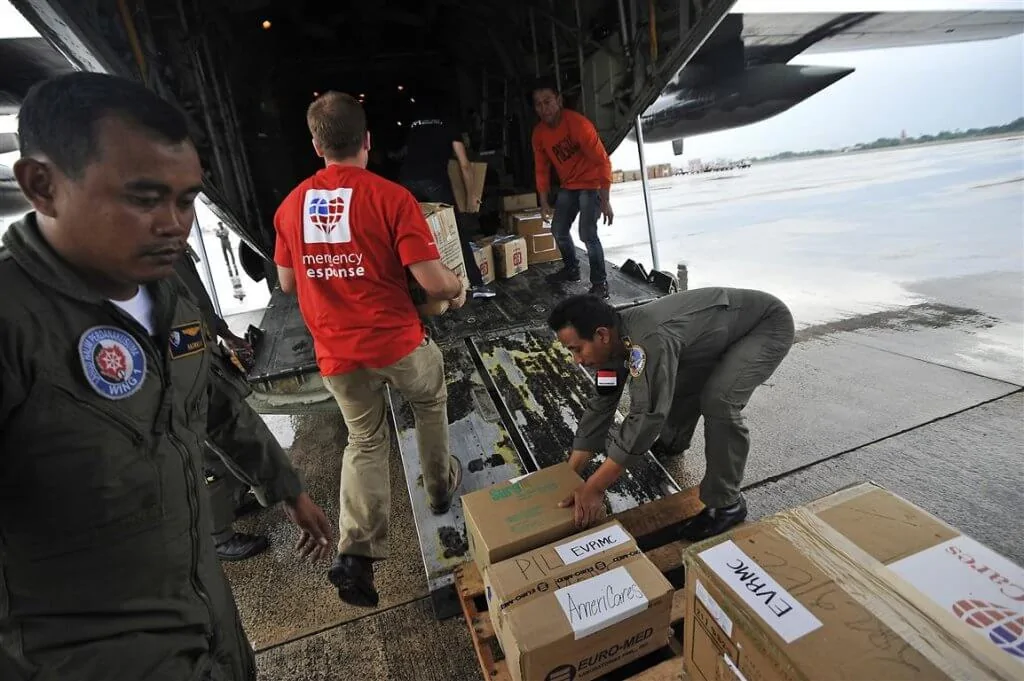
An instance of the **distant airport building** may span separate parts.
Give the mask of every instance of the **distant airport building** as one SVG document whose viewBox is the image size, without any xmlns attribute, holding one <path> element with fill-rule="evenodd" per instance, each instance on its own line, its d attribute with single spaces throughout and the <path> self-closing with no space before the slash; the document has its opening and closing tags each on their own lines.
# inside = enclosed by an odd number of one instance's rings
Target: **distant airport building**
<svg viewBox="0 0 1024 681">
<path fill-rule="evenodd" d="M 670 162 L 648 166 L 648 179 L 654 179 L 668 177 L 674 175 L 674 169 Z M 630 170 L 613 170 L 612 175 L 612 182 L 616 183 L 638 181 L 641 179 L 641 171 L 638 169 Z"/>
</svg>

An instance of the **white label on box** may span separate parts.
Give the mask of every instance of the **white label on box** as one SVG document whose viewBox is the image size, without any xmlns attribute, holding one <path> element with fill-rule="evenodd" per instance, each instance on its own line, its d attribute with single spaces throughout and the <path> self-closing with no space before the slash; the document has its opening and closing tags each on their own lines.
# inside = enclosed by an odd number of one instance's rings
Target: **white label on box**
<svg viewBox="0 0 1024 681">
<path fill-rule="evenodd" d="M 731 639 L 733 628 L 733 624 L 731 620 L 712 597 L 700 581 L 696 579 L 695 590 L 697 599 L 702 603 L 712 617 L 718 624 L 726 635 Z"/>
<path fill-rule="evenodd" d="M 821 627 L 822 623 L 769 575 L 767 571 L 745 554 L 731 539 L 702 552 L 698 555 L 727 586 L 788 644 Z"/>
<path fill-rule="evenodd" d="M 591 533 L 555 547 L 555 550 L 565 565 L 569 565 L 611 548 L 631 541 L 630 537 L 620 525 L 614 525 L 597 532 Z"/>
<path fill-rule="evenodd" d="M 648 599 L 625 567 L 619 567 L 598 576 L 555 590 L 555 596 L 568 620 L 577 640 L 625 620 L 647 609 L 649 604 Z"/>
<path fill-rule="evenodd" d="M 974 628 L 977 632 L 1024 664 L 1024 570 L 972 538 L 962 535 L 893 563 L 888 567 L 945 610 Z"/>
</svg>

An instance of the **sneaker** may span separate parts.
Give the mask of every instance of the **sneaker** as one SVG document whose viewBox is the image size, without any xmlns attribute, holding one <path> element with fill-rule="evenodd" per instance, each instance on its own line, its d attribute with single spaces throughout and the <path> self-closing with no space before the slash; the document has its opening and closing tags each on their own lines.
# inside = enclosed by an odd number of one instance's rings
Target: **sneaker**
<svg viewBox="0 0 1024 681">
<path fill-rule="evenodd" d="M 684 539 L 696 542 L 718 535 L 740 524 L 746 519 L 747 511 L 745 500 L 741 495 L 739 500 L 731 506 L 719 508 L 706 507 L 697 515 L 683 522 L 680 528 L 680 536 Z"/>
<path fill-rule="evenodd" d="M 450 485 L 445 500 L 438 502 L 428 501 L 431 511 L 436 515 L 442 515 L 448 512 L 455 494 L 462 482 L 462 465 L 460 460 L 453 455 L 450 457 L 452 464 L 450 478 Z"/>
<path fill-rule="evenodd" d="M 379 602 L 379 596 L 374 584 L 373 560 L 367 557 L 361 556 L 338 554 L 328 572 L 328 579 L 338 589 L 339 597 L 343 602 L 359 607 L 376 607 Z"/>
<path fill-rule="evenodd" d="M 582 279 L 578 268 L 572 269 L 563 267 L 561 270 L 546 277 L 546 281 L 549 283 L 556 283 L 578 282 Z"/>
<path fill-rule="evenodd" d="M 229 562 L 245 560 L 265 551 L 268 547 L 269 543 L 266 537 L 235 532 L 228 540 L 216 545 L 216 554 L 220 560 Z"/>
<path fill-rule="evenodd" d="M 480 286 L 478 287 L 473 287 L 469 289 L 469 295 L 475 299 L 479 299 L 492 298 L 496 296 L 496 292 L 492 289 L 486 286 Z"/>
<path fill-rule="evenodd" d="M 604 299 L 608 299 L 610 296 L 609 289 L 607 283 L 596 283 L 591 286 L 588 294 Z"/>
</svg>

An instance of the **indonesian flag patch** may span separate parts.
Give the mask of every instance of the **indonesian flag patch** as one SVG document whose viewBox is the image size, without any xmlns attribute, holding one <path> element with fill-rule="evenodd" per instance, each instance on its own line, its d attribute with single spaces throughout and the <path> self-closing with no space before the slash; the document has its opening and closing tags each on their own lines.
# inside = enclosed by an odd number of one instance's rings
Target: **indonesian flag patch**
<svg viewBox="0 0 1024 681">
<path fill-rule="evenodd" d="M 614 370 L 598 370 L 596 377 L 596 384 L 598 388 L 607 387 L 616 387 L 618 382 L 617 372 Z"/>
</svg>

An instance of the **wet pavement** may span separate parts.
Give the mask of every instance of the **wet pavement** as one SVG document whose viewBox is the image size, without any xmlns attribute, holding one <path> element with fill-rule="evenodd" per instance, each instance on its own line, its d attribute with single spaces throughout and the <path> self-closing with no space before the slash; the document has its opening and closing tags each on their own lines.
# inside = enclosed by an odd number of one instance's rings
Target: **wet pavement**
<svg viewBox="0 0 1024 681">
<path fill-rule="evenodd" d="M 775 375 L 754 396 L 746 412 L 753 442 L 744 488 L 754 518 L 803 503 L 856 482 L 871 480 L 898 493 L 1023 565 L 1024 537 L 1019 512 L 1024 502 L 1024 152 L 1019 140 L 978 142 L 763 166 L 728 178 L 672 178 L 653 194 L 664 259 L 683 259 L 679 245 L 690 259 L 691 287 L 713 284 L 748 286 L 772 291 L 792 304 L 800 339 Z M 302 566 L 289 552 L 294 533 L 279 510 L 266 510 L 244 524 L 270 532 L 275 545 L 265 556 L 228 567 L 245 625 L 259 652 L 261 679 L 481 679 L 462 620 L 434 621 L 400 463 L 393 463 L 392 559 L 378 565 L 378 583 L 386 597 L 377 611 L 341 607 L 320 569 Z M 307 415 L 273 424 L 283 440 L 291 436 L 296 463 L 333 520 L 344 426 Z M 643 255 L 646 245 L 629 245 L 647 232 L 630 225 L 630 195 L 637 187 L 616 186 L 616 221 L 605 242 L 611 262 Z M 662 462 L 682 487 L 697 483 L 704 470 L 700 425 L 687 455 Z"/>
</svg>

